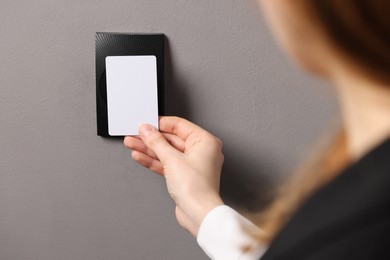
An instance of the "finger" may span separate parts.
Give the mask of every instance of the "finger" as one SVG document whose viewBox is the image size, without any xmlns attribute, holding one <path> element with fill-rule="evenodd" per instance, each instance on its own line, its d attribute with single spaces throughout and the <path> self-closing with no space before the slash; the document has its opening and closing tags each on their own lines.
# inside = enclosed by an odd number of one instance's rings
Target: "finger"
<svg viewBox="0 0 390 260">
<path fill-rule="evenodd" d="M 124 146 L 130 149 L 138 151 L 148 155 L 153 158 L 158 159 L 154 152 L 147 147 L 139 136 L 126 136 L 124 139 Z M 162 133 L 162 134 L 168 142 L 170 144 L 176 149 L 181 152 L 184 152 L 185 146 L 185 142 L 177 136 L 172 134 L 164 133 Z"/>
<path fill-rule="evenodd" d="M 138 138 L 131 136 L 126 136 L 124 139 L 124 145 L 128 148 L 133 150 L 138 151 L 149 156 L 150 157 L 157 159 L 159 159 L 158 158 L 154 152 L 148 148 L 140 138 Z"/>
<path fill-rule="evenodd" d="M 134 160 L 143 166 L 160 175 L 163 176 L 163 166 L 160 161 L 147 155 L 137 151 L 133 151 L 132 154 L 132 156 L 133 160 Z"/>
<path fill-rule="evenodd" d="M 173 134 L 165 133 L 164 132 L 162 133 L 165 138 L 168 142 L 170 144 L 176 149 L 181 152 L 184 152 L 185 148 L 185 141 L 180 138 L 177 136 Z"/>
<path fill-rule="evenodd" d="M 168 160 L 180 155 L 180 153 L 171 145 L 168 142 L 162 134 L 157 129 L 152 126 L 148 124 L 142 124 L 139 128 L 139 133 L 142 140 L 148 148 L 152 150 L 156 154 L 158 158 L 164 165 Z"/>
<path fill-rule="evenodd" d="M 207 131 L 193 123 L 185 119 L 178 117 L 167 117 L 163 116 L 165 117 L 160 117 L 159 121 L 159 125 L 160 131 L 173 134 L 179 136 L 182 140 L 186 140 L 190 135 L 195 134 L 199 135 L 202 134 L 209 134 Z"/>
</svg>

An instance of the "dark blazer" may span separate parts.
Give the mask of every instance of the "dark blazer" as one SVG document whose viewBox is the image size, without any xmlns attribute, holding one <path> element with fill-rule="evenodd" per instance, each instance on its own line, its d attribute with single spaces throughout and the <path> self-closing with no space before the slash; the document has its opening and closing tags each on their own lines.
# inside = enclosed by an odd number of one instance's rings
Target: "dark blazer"
<svg viewBox="0 0 390 260">
<path fill-rule="evenodd" d="M 390 137 L 368 153 L 356 163 L 348 167 L 330 183 L 319 190 L 304 203 L 271 244 L 268 250 L 260 260 L 293 259 L 303 260 L 308 259 L 322 260 L 347 259 L 357 260 L 362 259 L 390 259 Z"/>
</svg>

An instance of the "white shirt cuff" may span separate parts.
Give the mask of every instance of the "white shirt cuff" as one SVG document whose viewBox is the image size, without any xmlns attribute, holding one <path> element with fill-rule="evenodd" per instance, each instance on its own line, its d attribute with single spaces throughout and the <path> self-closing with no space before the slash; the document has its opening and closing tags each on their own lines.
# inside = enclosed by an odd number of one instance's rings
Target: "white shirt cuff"
<svg viewBox="0 0 390 260">
<path fill-rule="evenodd" d="M 256 229 L 262 232 L 261 229 L 248 220 L 231 208 L 225 205 L 221 205 L 216 207 L 208 213 L 202 222 L 197 237 L 197 241 L 199 245 L 210 258 L 214 260 L 224 259 L 225 260 L 251 260 L 255 259 L 257 260 L 264 254 L 267 249 L 267 245 L 261 244 L 243 229 L 244 226 L 252 230 Z M 244 252 L 244 248 L 250 245 L 253 249 L 248 252 Z"/>
</svg>

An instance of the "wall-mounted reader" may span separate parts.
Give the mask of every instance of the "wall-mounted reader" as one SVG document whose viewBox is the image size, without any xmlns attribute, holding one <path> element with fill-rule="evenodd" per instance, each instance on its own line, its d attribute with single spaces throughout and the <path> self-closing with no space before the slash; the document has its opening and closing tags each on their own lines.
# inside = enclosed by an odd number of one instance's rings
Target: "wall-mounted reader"
<svg viewBox="0 0 390 260">
<path fill-rule="evenodd" d="M 97 135 L 105 137 L 114 136 L 137 135 L 138 126 L 142 123 L 148 123 L 158 127 L 158 115 L 163 115 L 164 111 L 164 44 L 165 36 L 162 34 L 138 34 L 96 33 L 96 93 L 97 115 Z"/>
</svg>

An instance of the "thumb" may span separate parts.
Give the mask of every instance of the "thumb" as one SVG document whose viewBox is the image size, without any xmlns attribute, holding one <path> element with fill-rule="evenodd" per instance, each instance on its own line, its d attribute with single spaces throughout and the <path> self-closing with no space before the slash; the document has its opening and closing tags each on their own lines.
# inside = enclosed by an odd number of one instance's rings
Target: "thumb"
<svg viewBox="0 0 390 260">
<path fill-rule="evenodd" d="M 156 155 L 160 161 L 164 164 L 172 155 L 176 155 L 178 153 L 176 149 L 172 147 L 160 132 L 154 127 L 148 124 L 142 124 L 139 128 L 139 134 L 142 140 L 148 148 L 152 150 Z"/>
</svg>

